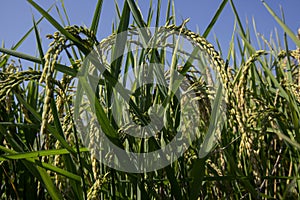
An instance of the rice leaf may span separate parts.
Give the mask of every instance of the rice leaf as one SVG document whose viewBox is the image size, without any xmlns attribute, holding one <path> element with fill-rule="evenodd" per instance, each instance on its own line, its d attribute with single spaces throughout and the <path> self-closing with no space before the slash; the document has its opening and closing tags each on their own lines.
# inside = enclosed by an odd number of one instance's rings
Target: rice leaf
<svg viewBox="0 0 300 200">
<path fill-rule="evenodd" d="M 261 1 L 268 11 L 273 17 L 282 28 L 292 40 L 299 48 L 300 46 L 300 41 L 296 36 L 294 32 L 283 22 L 269 6 L 264 0 L 261 0 Z"/>
<path fill-rule="evenodd" d="M 214 26 L 224 9 L 228 2 L 228 0 L 223 0 L 216 12 L 213 18 L 210 22 L 209 24 L 205 30 L 202 36 L 206 38 Z"/>
<path fill-rule="evenodd" d="M 102 9 L 103 0 L 98 0 L 97 3 L 94 14 L 91 26 L 91 28 L 90 28 L 92 32 L 96 35 L 97 33 L 98 28 L 100 20 L 101 13 Z"/>
<path fill-rule="evenodd" d="M 84 47 L 80 41 L 74 36 L 63 28 L 51 15 L 36 3 L 32 0 L 26 0 L 38 11 L 59 31 L 64 35 L 67 36 L 65 37 L 75 43 L 78 48 L 85 54 L 87 55 L 89 52 L 89 50 Z"/>
</svg>

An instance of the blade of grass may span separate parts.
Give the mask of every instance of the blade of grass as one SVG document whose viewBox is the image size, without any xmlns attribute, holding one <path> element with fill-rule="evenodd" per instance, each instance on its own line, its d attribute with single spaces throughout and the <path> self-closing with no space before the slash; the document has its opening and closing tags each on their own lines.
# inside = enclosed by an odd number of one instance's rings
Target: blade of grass
<svg viewBox="0 0 300 200">
<path fill-rule="evenodd" d="M 166 14 L 166 18 L 167 26 L 170 22 L 170 18 L 172 17 L 171 14 L 171 0 L 168 0 L 167 9 Z"/>
<path fill-rule="evenodd" d="M 252 24 L 256 38 L 259 50 L 260 49 L 262 49 L 262 46 L 259 38 L 259 34 L 257 30 L 256 23 L 254 17 L 252 17 Z"/>
<path fill-rule="evenodd" d="M 171 187 L 171 192 L 174 197 L 174 199 L 182 199 L 181 190 L 178 183 L 177 179 L 176 179 L 174 167 L 170 166 L 168 166 L 167 168 L 166 166 L 166 171 L 168 180 L 170 181 Z"/>
<path fill-rule="evenodd" d="M 172 18 L 173 24 L 176 24 L 176 16 L 175 18 L 176 14 L 175 9 L 175 4 L 174 0 L 172 0 L 172 16 L 175 16 Z"/>
<path fill-rule="evenodd" d="M 223 0 L 216 12 L 213 18 L 204 32 L 203 37 L 206 38 L 214 26 L 216 22 L 220 16 L 224 8 L 228 1 L 229 0 Z M 183 74 L 187 72 L 192 65 L 191 62 L 192 64 L 194 60 L 193 56 L 196 55 L 200 49 L 199 48 L 195 48 L 192 52 L 191 54 L 192 56 L 190 56 L 184 65 L 182 70 L 181 70 Z"/>
<path fill-rule="evenodd" d="M 282 28 L 292 40 L 299 48 L 300 46 L 300 41 L 292 30 L 287 26 L 286 25 L 276 14 L 269 6 L 264 0 L 261 0 L 261 1 L 268 11 L 273 17 Z"/>
<path fill-rule="evenodd" d="M 121 66 L 123 58 L 123 54 L 124 52 L 127 39 L 127 30 L 129 25 L 130 15 L 130 10 L 127 2 L 124 2 L 124 6 L 123 9 L 122 14 L 118 28 L 117 33 L 115 48 L 113 50 L 113 57 L 112 59 L 113 61 L 111 65 L 111 72 L 113 76 L 117 79 L 121 70 Z M 121 33 L 123 34 L 118 34 Z"/>
<path fill-rule="evenodd" d="M 147 32 L 143 28 L 147 27 L 147 25 L 143 18 L 142 14 L 137 4 L 136 4 L 134 0 L 126 0 L 126 1 L 128 4 L 135 21 L 140 29 L 138 29 L 142 37 L 141 38 L 142 40 L 143 46 L 147 46 L 148 42 L 150 38 L 148 37 L 150 37 Z"/>
<path fill-rule="evenodd" d="M 69 150 L 70 152 L 74 154 L 76 153 L 73 149 L 73 148 L 69 146 L 69 145 L 64 139 L 57 131 L 57 130 L 52 127 L 53 126 L 48 125 L 47 127 L 48 129 L 53 135 L 55 137 L 60 141 L 62 146 Z M 40 114 L 36 112 L 36 110 L 31 107 L 21 96 L 20 94 L 16 93 L 15 92 L 16 97 L 20 102 L 22 104 L 27 108 L 39 122 L 41 122 L 41 118 Z"/>
<path fill-rule="evenodd" d="M 100 103 L 95 96 L 95 95 L 90 86 L 85 79 L 85 77 L 79 77 L 80 82 L 82 85 L 82 87 L 87 94 L 88 98 L 89 98 L 90 102 L 94 102 L 95 109 L 98 120 L 101 126 L 101 128 L 107 136 L 109 136 L 110 139 L 115 142 L 115 144 L 119 145 L 119 147 L 122 147 L 122 143 L 120 143 L 118 135 L 114 128 L 112 127 L 110 122 L 106 115 L 103 108 Z"/>
<path fill-rule="evenodd" d="M 51 102 L 51 109 L 54 121 L 54 124 L 57 131 L 59 135 L 63 138 L 65 138 L 64 135 L 61 123 L 60 122 L 56 106 L 56 104 L 54 98 Z M 76 147 L 77 157 L 79 161 L 80 175 L 81 175 L 82 187 L 84 195 L 85 199 L 86 198 L 87 194 L 84 177 L 83 170 L 82 162 L 80 154 L 79 146 L 77 137 L 75 135 L 75 143 Z M 76 173 L 76 167 L 70 155 L 64 155 L 64 158 L 65 164 L 69 172 Z M 81 193 L 80 191 L 81 189 L 78 184 L 73 181 L 70 181 L 70 184 L 76 196 L 81 197 Z"/>
<path fill-rule="evenodd" d="M 29 29 L 24 35 L 17 43 L 16 45 L 15 45 L 10 49 L 15 50 L 25 41 L 25 40 L 33 30 L 35 28 L 33 27 Z M 36 23 L 37 26 L 44 18 L 43 15 Z M 54 4 L 46 11 L 49 12 L 50 12 L 54 5 Z"/>
<path fill-rule="evenodd" d="M 126 1 L 128 4 L 132 13 L 136 23 L 137 23 L 138 27 L 141 28 L 146 27 L 146 24 L 144 20 L 143 19 L 142 14 L 139 8 L 135 2 L 134 0 L 126 0 Z"/>
<path fill-rule="evenodd" d="M 234 23 L 234 26 L 230 42 L 229 43 L 229 47 L 227 56 L 227 60 L 230 61 L 231 57 L 231 54 L 232 56 L 232 58 L 235 63 L 234 55 L 232 55 L 234 52 L 235 54 L 234 49 L 234 43 L 235 35 L 236 27 L 236 23 Z"/>
<path fill-rule="evenodd" d="M 63 9 L 64 14 L 68 24 L 68 25 L 72 24 L 70 22 L 70 20 L 68 16 L 64 2 L 64 0 L 59 0 L 61 1 L 61 5 Z"/>
<path fill-rule="evenodd" d="M 35 158 L 41 156 L 59 155 L 69 154 L 70 152 L 66 149 L 52 149 L 50 150 L 44 150 L 27 152 L 17 153 L 13 153 L 6 155 L 0 155 L 0 161 L 9 160 L 15 160 L 29 158 Z M 85 147 L 82 147 L 78 150 L 81 152 L 89 152 L 89 149 Z M 4 149 L 8 149 L 5 147 L 0 145 L 0 150 L 5 151 Z M 76 150 L 75 148 L 74 151 Z"/>
<path fill-rule="evenodd" d="M 213 18 L 210 22 L 206 29 L 205 30 L 203 34 L 203 38 L 204 37 L 206 38 L 214 26 L 221 14 L 223 10 L 228 2 L 228 0 L 223 0 L 216 12 Z"/>
<path fill-rule="evenodd" d="M 148 10 L 147 21 L 147 27 L 150 27 L 151 25 L 152 20 L 153 16 L 153 8 L 152 10 L 153 5 L 153 1 L 151 0 L 150 1 L 150 5 Z"/>
<path fill-rule="evenodd" d="M 235 18 L 239 26 L 241 32 L 244 37 L 246 37 L 246 34 L 241 21 L 235 6 L 232 0 L 230 0 L 230 2 L 233 12 L 235 16 Z"/>
<path fill-rule="evenodd" d="M 75 43 L 78 48 L 86 55 L 90 52 L 87 48 L 83 46 L 81 42 L 74 36 L 63 28 L 51 15 L 36 3 L 32 0 L 26 0 L 39 12 L 59 31 L 64 35 L 67 36 L 65 37 Z"/>
<path fill-rule="evenodd" d="M 233 155 L 230 155 L 230 153 L 226 151 L 224 151 L 228 160 L 227 162 L 230 167 L 229 168 L 229 175 L 231 175 L 243 185 L 245 190 L 253 196 L 251 197 L 257 200 L 259 195 L 258 192 L 246 177 L 241 171 L 238 167 L 235 159 Z M 242 177 L 238 179 L 236 177 Z M 244 177 L 246 178 L 243 178 Z"/>
<path fill-rule="evenodd" d="M 45 151 L 31 152 L 25 153 L 19 153 L 13 150 L 7 149 L 6 147 L 0 146 L 0 149 L 5 152 L 8 153 L 14 157 L 19 157 L 19 158 L 17 159 L 23 159 L 29 162 L 41 167 L 45 169 L 48 169 L 52 171 L 60 174 L 71 179 L 77 181 L 81 181 L 80 176 L 77 175 L 70 172 L 44 162 L 41 162 L 36 158 L 27 157 L 32 155 L 40 152 L 46 155 L 47 152 Z M 68 154 L 63 152 L 67 149 L 63 150 L 62 149 L 59 153 L 59 150 L 47 150 L 50 151 L 47 153 L 54 153 L 53 155 L 58 155 L 57 153 L 64 154 Z M 7 159 L 5 155 L 0 156 Z M 41 155 L 36 155 L 39 156 L 43 156 Z M 82 148 L 85 150 L 87 149 Z M 58 152 L 55 153 L 55 151 L 56 151 Z M 19 156 L 22 156 L 20 157 Z"/>
<path fill-rule="evenodd" d="M 15 50 L 8 49 L 0 47 L 0 52 L 11 55 L 12 56 L 13 56 L 23 59 L 37 63 L 41 64 L 42 62 L 39 58 L 32 56 L 30 56 L 30 55 L 15 51 Z"/>
<path fill-rule="evenodd" d="M 278 130 L 272 128 L 268 128 L 267 131 L 267 132 L 272 133 L 274 133 L 287 142 L 293 146 L 300 150 L 300 144 L 298 143 L 296 143 L 298 142 L 289 138 L 289 137 L 282 133 Z"/>
<path fill-rule="evenodd" d="M 60 10 L 56 4 L 55 9 L 56 7 L 56 11 L 58 15 L 63 26 L 67 26 L 66 25 L 64 21 L 64 19 L 60 11 Z"/>
<path fill-rule="evenodd" d="M 96 36 L 98 28 L 100 20 L 101 13 L 102 9 L 103 0 L 98 0 L 95 10 L 91 26 L 91 28 L 90 28 L 92 32 L 93 32 Z"/>
<path fill-rule="evenodd" d="M 117 0 L 114 0 L 115 8 L 115 10 L 117 14 L 118 19 L 120 19 L 121 15 L 121 14 Z"/>
<path fill-rule="evenodd" d="M 196 200 L 197 199 L 200 192 L 202 186 L 202 182 L 204 178 L 205 172 L 205 164 L 206 158 L 201 158 L 203 159 L 196 159 L 192 165 L 192 167 L 190 173 L 190 177 L 192 180 L 191 182 L 189 198 L 192 200 Z"/>
<path fill-rule="evenodd" d="M 30 158 L 25 159 L 27 160 L 22 160 L 22 162 L 31 173 L 42 182 L 49 193 L 52 199 L 62 199 L 62 197 L 60 193 L 54 185 L 49 175 L 44 168 L 38 168 L 38 166 L 36 166 L 29 163 L 35 163 L 35 160 Z M 15 144 L 13 140 L 8 139 L 7 141 L 9 141 L 10 145 L 14 147 L 13 148 L 20 150 L 18 151 L 23 151 L 22 147 L 21 147 L 17 144 Z M 3 148 L 1 148 L 1 150 L 7 153 L 16 153 L 16 151 L 8 149 L 5 147 Z M 0 124 L 0 132 L 2 132 L 2 134 L 5 134 L 5 130 Z M 49 165 L 50 164 L 44 163 L 45 165 Z"/>
<path fill-rule="evenodd" d="M 13 50 L 0 47 L 0 52 L 11 55 L 12 56 L 30 61 L 35 63 L 42 64 L 42 60 L 39 58 L 23 53 Z M 67 74 L 72 76 L 76 76 L 77 72 L 76 70 L 69 67 L 65 65 L 60 64 L 56 63 L 58 64 L 55 64 L 55 69 L 59 71 Z"/>
<path fill-rule="evenodd" d="M 291 67 L 291 63 L 290 56 L 287 56 L 287 66 L 286 64 L 287 72 L 286 72 L 288 79 L 288 80 L 291 84 L 293 82 L 292 75 Z M 284 32 L 284 44 L 286 52 L 289 52 L 289 50 L 287 38 L 287 34 L 288 33 Z M 283 11 L 282 6 L 280 6 L 280 8 L 282 15 L 283 23 L 285 24 L 284 12 Z M 297 39 L 298 41 L 298 38 Z"/>
<path fill-rule="evenodd" d="M 217 129 L 216 127 L 223 123 L 219 123 L 222 117 L 221 109 L 220 111 L 220 106 L 222 102 L 222 86 L 219 86 L 217 91 L 215 99 L 213 103 L 212 111 L 209 122 L 209 128 L 206 134 L 204 139 L 203 144 L 200 149 L 198 154 L 199 156 L 199 158 L 203 158 L 211 151 L 215 144 L 216 136 L 215 136 Z"/>
<path fill-rule="evenodd" d="M 43 52 L 41 39 L 37 28 L 37 24 L 36 23 L 33 15 L 32 14 L 32 19 L 33 21 L 35 34 L 37 43 L 38 51 L 39 51 L 40 59 L 42 63 L 43 66 L 45 62 L 44 59 L 44 54 Z"/>
<path fill-rule="evenodd" d="M 127 32 L 129 24 L 130 16 L 130 9 L 127 2 L 125 0 L 123 8 L 122 13 L 118 27 L 117 32 L 114 49 L 113 47 L 112 51 L 112 55 L 111 72 L 112 76 L 117 80 L 121 71 L 123 56 L 125 48 L 127 41 Z M 108 84 L 111 82 L 107 82 L 107 87 L 106 91 L 107 95 L 107 99 L 108 107 L 111 107 L 112 102 L 112 98 L 111 100 L 113 90 L 112 89 L 114 85 Z M 110 112 L 109 110 L 109 119 L 113 119 L 111 110 Z M 112 124 L 115 124 L 114 120 L 112 120 Z"/>
<path fill-rule="evenodd" d="M 155 27 L 159 27 L 160 14 L 161 4 L 161 0 L 158 0 L 157 5 L 156 19 L 155 23 Z"/>
<path fill-rule="evenodd" d="M 41 167 L 37 166 L 37 170 L 38 170 L 43 181 L 46 188 L 50 195 L 53 200 L 59 200 L 63 198 L 61 194 L 58 190 L 53 183 L 53 181 L 52 181 L 50 176 L 48 174 L 46 170 Z"/>
<path fill-rule="evenodd" d="M 67 23 L 70 27 L 71 23 L 69 17 L 67 13 L 66 6 L 65 8 L 64 0 L 60 0 L 61 2 L 61 6 L 63 9 L 64 15 L 67 21 Z M 72 65 L 73 63 L 74 58 L 76 60 L 80 59 L 79 58 L 76 51 L 74 46 L 72 45 L 71 47 L 73 55 L 73 57 L 71 60 L 70 58 Z"/>
</svg>

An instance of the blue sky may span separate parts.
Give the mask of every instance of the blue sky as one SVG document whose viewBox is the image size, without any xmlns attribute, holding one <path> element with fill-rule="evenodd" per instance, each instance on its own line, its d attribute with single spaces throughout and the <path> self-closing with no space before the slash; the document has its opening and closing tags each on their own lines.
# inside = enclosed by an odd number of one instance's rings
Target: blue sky
<svg viewBox="0 0 300 200">
<path fill-rule="evenodd" d="M 0 40 L 5 43 L 5 47 L 9 48 L 14 44 L 26 33 L 28 29 L 32 27 L 32 15 L 37 20 L 40 16 L 27 1 L 19 1 L 1 0 L 0 25 Z M 190 18 L 190 22 L 187 24 L 188 28 L 194 31 L 200 30 L 200 33 L 204 31 L 222 1 L 220 0 L 175 0 L 175 5 L 177 17 L 177 24 L 181 23 L 183 19 Z M 252 29 L 252 17 L 256 22 L 257 30 L 268 38 L 276 26 L 279 31 L 280 36 L 283 37 L 282 31 L 276 22 L 263 5 L 260 0 L 234 0 L 235 5 L 244 25 L 249 21 L 250 28 Z M 76 0 L 65 0 L 65 5 L 72 25 L 73 24 L 90 26 L 92 19 L 94 10 L 97 0 L 82 1 Z M 227 51 L 234 24 L 234 16 L 229 2 L 208 38 L 214 44 L 214 34 L 221 43 L 222 50 Z M 274 0 L 268 0 L 266 1 L 277 14 L 281 16 L 280 7 L 281 5 L 285 15 L 286 24 L 296 33 L 300 25 L 300 16 L 299 12 L 300 4 L 300 0 L 290 0 L 286 1 Z M 104 0 L 100 25 L 97 37 L 100 41 L 111 33 L 111 26 L 116 18 L 115 8 L 113 0 Z M 32 55 L 36 55 L 36 44 L 33 32 L 18 50 Z M 44 21 L 38 26 L 43 40 L 44 50 L 46 50 L 49 43 L 45 37 L 46 34 L 52 33 L 56 30 L 46 21 Z M 47 10 L 54 2 L 61 9 L 61 5 L 59 0 L 37 0 L 36 2 Z M 139 0 L 139 4 L 144 17 L 147 17 L 150 0 Z M 164 22 L 163 16 L 165 16 L 167 0 L 162 0 L 163 5 L 161 10 L 162 16 L 162 22 Z M 56 9 L 55 8 L 50 12 L 59 20 Z M 120 7 L 123 7 L 123 0 L 118 0 Z M 153 0 L 154 6 L 158 0 Z"/>
</svg>

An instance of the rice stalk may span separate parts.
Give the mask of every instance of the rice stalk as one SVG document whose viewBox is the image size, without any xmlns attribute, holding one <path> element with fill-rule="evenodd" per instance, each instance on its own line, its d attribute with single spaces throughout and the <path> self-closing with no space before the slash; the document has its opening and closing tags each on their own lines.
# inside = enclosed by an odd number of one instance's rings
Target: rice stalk
<svg viewBox="0 0 300 200">
<path fill-rule="evenodd" d="M 164 40 L 174 33 L 178 33 L 196 45 L 201 52 L 196 54 L 187 52 L 179 46 L 177 52 L 191 59 L 195 59 L 199 62 L 191 63 L 175 69 L 185 77 L 189 84 L 186 90 L 195 92 L 202 118 L 199 127 L 201 133 L 205 133 L 211 111 L 209 102 L 216 95 L 211 88 L 214 83 L 213 76 L 207 68 L 213 66 L 220 77 L 226 94 L 227 118 L 216 147 L 205 159 L 199 159 L 198 154 L 200 138 L 193 142 L 183 156 L 166 168 L 149 173 L 135 174 L 114 170 L 100 163 L 96 158 L 101 150 L 101 141 L 96 123 L 98 119 L 92 119 L 89 123 L 90 127 L 89 144 L 90 153 L 80 151 L 76 154 L 66 147 L 73 149 L 83 145 L 86 138 L 81 141 L 76 138 L 81 126 L 74 128 L 72 99 L 74 95 L 72 81 L 81 65 L 82 60 L 95 45 L 100 45 L 99 54 L 108 71 L 112 73 L 111 64 L 106 59 L 115 48 L 116 31 L 99 43 L 96 36 L 102 2 L 99 0 L 93 19 L 91 30 L 84 26 L 70 26 L 63 28 L 48 14 L 47 19 L 60 31 L 49 37 L 54 40 L 46 53 L 43 71 L 30 69 L 25 70 L 6 60 L 7 55 L 2 55 L 0 59 L 1 70 L 0 75 L 0 142 L 1 154 L 0 171 L 1 179 L 0 198 L 23 199 L 49 199 L 49 195 L 69 199 L 192 199 L 281 199 L 298 199 L 300 191 L 299 173 L 299 142 L 297 129 L 300 85 L 299 50 L 282 49 L 277 35 L 277 42 L 261 37 L 260 50 L 256 51 L 250 40 L 250 28 L 244 30 L 233 1 L 230 1 L 242 33 L 235 38 L 235 29 L 226 62 L 213 46 L 205 39 L 227 1 L 223 1 L 217 13 L 202 36 L 180 25 L 175 25 L 174 7 L 169 0 L 166 24 L 156 30 L 163 36 L 159 42 L 149 36 L 149 44 L 153 42 L 163 51 L 155 51 L 165 63 L 168 57 L 163 50 L 169 48 L 175 50 L 176 44 L 166 44 Z M 125 124 L 121 127 L 116 126 L 109 117 L 106 123 L 111 123 L 117 139 L 126 150 L 140 152 L 151 150 L 155 144 L 162 145 L 170 141 L 174 133 L 167 129 L 154 136 L 155 143 L 128 136 L 133 124 Z M 140 54 L 130 53 L 119 63 L 122 73 L 132 69 L 142 80 L 148 73 L 147 59 L 153 59 L 154 50 L 145 50 Z M 148 27 L 152 19 L 159 25 L 160 19 L 154 19 L 152 6 L 148 10 L 148 18 L 146 23 L 134 0 L 126 0 L 131 10 L 119 11 L 119 19 L 123 24 L 114 24 L 113 27 L 127 27 L 122 17 L 124 12 L 131 11 L 135 20 L 128 30 L 128 38 L 138 36 L 135 27 Z M 162 102 L 165 96 L 156 91 L 152 93 L 146 87 L 139 90 L 141 95 L 134 96 L 136 105 L 142 108 L 138 113 L 133 111 L 128 114 L 141 124 L 149 114 L 140 97 L 147 99 L 152 104 Z M 106 84 L 115 81 L 108 73 L 100 77 L 99 90 L 100 103 L 103 107 L 105 117 L 110 115 L 107 101 L 110 88 Z M 44 63 L 42 59 L 1 48 L 0 51 L 38 63 Z M 63 51 L 71 64 L 69 67 L 60 64 L 58 58 L 64 56 Z M 45 135 L 41 137 L 39 128 L 40 110 L 43 114 L 42 120 Z M 126 44 L 143 48 L 142 42 L 128 39 Z M 38 95 L 44 85 L 36 83 L 39 79 L 46 84 L 44 95 Z M 170 109 L 170 121 L 175 121 L 175 111 Z M 163 76 L 166 81 L 170 80 L 170 73 L 166 72 Z M 64 73 L 62 77 L 55 76 L 56 70 Z M 161 8 L 158 4 L 156 16 L 160 16 Z M 50 155 L 42 150 L 52 147 Z M 191 124 L 183 124 L 187 129 Z M 107 159 L 114 157 L 108 153 Z M 86 195 L 82 186 L 86 186 Z M 5 151 L 13 148 L 14 152 Z M 237 57 L 242 58 L 240 64 Z M 48 136 L 48 141 L 43 139 Z M 123 82 L 127 80 L 116 80 Z"/>
</svg>

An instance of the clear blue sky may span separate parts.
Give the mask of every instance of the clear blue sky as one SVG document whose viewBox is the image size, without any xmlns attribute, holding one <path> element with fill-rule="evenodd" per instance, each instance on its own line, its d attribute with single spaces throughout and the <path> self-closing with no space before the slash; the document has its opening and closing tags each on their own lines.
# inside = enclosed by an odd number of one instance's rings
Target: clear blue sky
<svg viewBox="0 0 300 200">
<path fill-rule="evenodd" d="M 9 48 L 21 38 L 32 25 L 32 14 L 37 21 L 40 16 L 27 1 L 21 1 L 1 0 L 0 25 L 0 40 L 5 42 L 5 48 Z M 220 4 L 222 0 L 175 0 L 175 5 L 177 16 L 177 24 L 181 23 L 182 19 L 191 18 L 190 22 L 187 24 L 188 28 L 194 31 L 200 30 L 200 33 L 204 31 Z M 244 25 L 246 25 L 247 18 L 252 28 L 252 17 L 256 20 L 257 31 L 269 38 L 270 33 L 274 31 L 274 27 L 278 27 L 279 33 L 283 34 L 276 22 L 263 5 L 260 0 L 233 0 Z M 79 25 L 90 25 L 97 0 L 80 1 L 78 0 L 65 0 L 65 4 L 71 23 Z M 227 51 L 233 28 L 234 22 L 234 17 L 229 2 L 208 38 L 213 44 L 214 34 L 218 38 L 224 51 Z M 295 33 L 300 26 L 300 16 L 299 12 L 300 6 L 300 0 L 289 0 L 285 1 L 275 0 L 268 0 L 266 1 L 274 11 L 280 16 L 280 4 L 284 11 L 286 23 Z M 111 33 L 111 26 L 116 17 L 115 9 L 113 0 L 104 0 L 99 30 L 97 36 L 99 40 L 107 36 Z M 36 55 L 36 41 L 35 43 L 34 32 L 23 44 L 18 50 L 32 55 Z M 43 40 L 44 50 L 46 50 L 49 42 L 45 37 L 46 34 L 53 33 L 54 29 L 45 19 L 39 26 Z M 60 1 L 50 0 L 37 0 L 36 2 L 46 10 L 54 3 L 60 8 Z M 150 0 L 139 0 L 139 4 L 144 17 L 147 17 Z M 167 0 L 162 0 L 163 6 L 161 11 L 163 16 L 165 16 Z M 56 9 L 55 8 L 50 12 L 59 20 Z M 120 7 L 123 7 L 123 0 L 118 0 Z M 154 6 L 158 0 L 153 0 Z"/>
</svg>

